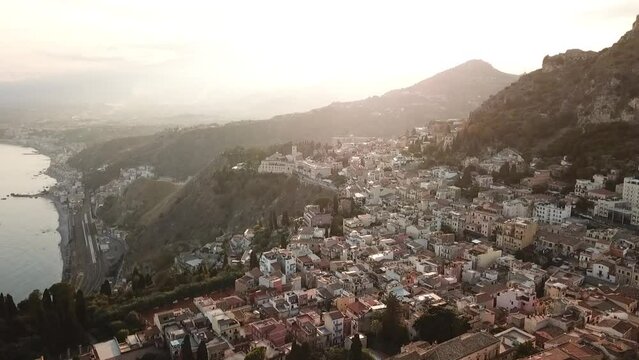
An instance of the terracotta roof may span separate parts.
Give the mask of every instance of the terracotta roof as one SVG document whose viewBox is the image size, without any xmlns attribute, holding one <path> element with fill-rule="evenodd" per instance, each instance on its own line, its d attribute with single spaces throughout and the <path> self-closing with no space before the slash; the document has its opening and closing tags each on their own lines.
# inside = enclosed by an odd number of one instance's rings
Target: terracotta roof
<svg viewBox="0 0 639 360">
<path fill-rule="evenodd" d="M 452 339 L 435 346 L 420 359 L 422 360 L 450 360 L 461 359 L 488 347 L 499 343 L 499 339 L 492 335 L 484 332 L 478 332 L 480 333 L 469 334 L 465 334 Z"/>
</svg>

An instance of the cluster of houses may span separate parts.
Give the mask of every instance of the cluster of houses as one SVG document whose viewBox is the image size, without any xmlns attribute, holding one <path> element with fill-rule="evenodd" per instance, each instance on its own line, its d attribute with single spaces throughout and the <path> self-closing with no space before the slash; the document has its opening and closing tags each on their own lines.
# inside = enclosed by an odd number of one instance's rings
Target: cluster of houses
<svg viewBox="0 0 639 360">
<path fill-rule="evenodd" d="M 485 158 L 467 158 L 463 166 L 473 165 L 472 181 L 478 192 L 470 199 L 457 184 L 462 175 L 460 169 L 444 166 L 420 169 L 405 148 L 418 142 L 448 146 L 453 142 L 457 122 L 436 122 L 398 139 L 337 138 L 330 154 L 321 162 L 304 161 L 294 147 L 290 155 L 275 154 L 262 162 L 258 171 L 321 178 L 336 172 L 348 179 L 339 189 L 337 212 L 314 205 L 305 206 L 301 227 L 293 227 L 286 248 L 274 248 L 259 254 L 257 265 L 235 281 L 235 294 L 221 298 L 202 297 L 194 299 L 192 306 L 155 314 L 155 326 L 175 359 L 186 336 L 194 349 L 204 340 L 211 359 L 241 359 L 254 347 L 265 347 L 268 360 L 284 358 L 295 341 L 321 347 L 348 346 L 356 335 L 366 347 L 366 334 L 373 332 L 373 319 L 387 308 L 383 300 L 390 295 L 398 299 L 404 311 L 402 319 L 414 341 L 419 337 L 412 325 L 421 316 L 437 306 L 450 308 L 469 321 L 471 331 L 440 344 L 415 341 L 403 346 L 396 359 L 417 360 L 444 359 L 511 359 L 522 344 L 530 344 L 537 353 L 530 359 L 624 359 L 637 357 L 639 329 L 639 269 L 637 265 L 639 238 L 635 230 L 614 224 L 612 217 L 627 211 L 622 224 L 631 225 L 639 207 L 639 180 L 627 177 L 615 193 L 604 189 L 606 181 L 620 174 L 596 175 L 592 181 L 577 181 L 573 190 L 556 176 L 570 166 L 567 161 L 538 170 L 515 185 L 503 185 L 492 177 L 506 165 L 515 172 L 533 167 L 515 149 L 505 149 Z M 249 231 L 227 241 L 235 255 L 244 266 L 249 264 L 252 237 Z M 582 199 L 595 201 L 594 216 L 609 223 L 574 216 L 574 205 Z M 334 215 L 344 216 L 341 234 L 330 233 Z"/>
</svg>

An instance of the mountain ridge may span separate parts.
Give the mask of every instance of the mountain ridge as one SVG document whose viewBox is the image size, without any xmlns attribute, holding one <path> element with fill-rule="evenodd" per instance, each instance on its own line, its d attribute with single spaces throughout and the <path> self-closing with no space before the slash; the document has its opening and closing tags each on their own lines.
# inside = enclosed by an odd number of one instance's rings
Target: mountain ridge
<svg viewBox="0 0 639 360">
<path fill-rule="evenodd" d="M 469 114 L 469 120 L 456 142 L 456 149 L 468 155 L 482 152 L 489 148 L 513 147 L 531 156 L 539 155 L 552 156 L 570 155 L 574 157 L 598 156 L 590 150 L 577 155 L 567 146 L 562 146 L 562 141 L 578 139 L 575 134 L 581 132 L 596 143 L 606 142 L 595 132 L 606 125 L 619 131 L 619 140 L 625 142 L 625 135 L 621 129 L 636 126 L 639 122 L 639 16 L 630 30 L 611 46 L 598 52 L 571 49 L 560 54 L 544 57 L 541 68 L 521 76 L 518 80 L 491 97 Z M 610 152 L 620 153 L 619 149 L 612 149 L 612 144 L 597 148 L 604 155 Z"/>
<path fill-rule="evenodd" d="M 257 147 L 294 141 L 327 141 L 333 136 L 356 134 L 364 136 L 388 136 L 399 135 L 412 127 L 424 125 L 427 121 L 445 118 L 463 118 L 482 101 L 516 79 L 516 75 L 499 72 L 491 66 L 487 67 L 475 60 L 435 75 L 406 89 L 414 89 L 417 85 L 420 91 L 407 94 L 393 93 L 351 102 L 333 104 L 301 113 L 279 115 L 263 121 L 241 121 L 213 127 L 198 127 L 165 132 L 132 140 L 117 140 L 87 148 L 72 159 L 71 164 L 86 173 L 93 173 L 105 164 L 116 169 L 146 164 L 155 166 L 159 174 L 182 179 L 195 174 L 224 150 L 234 146 Z M 470 76 L 472 66 L 482 68 L 476 77 Z M 430 87 L 430 96 L 421 96 Z M 126 143 L 126 150 L 121 148 L 118 144 Z M 439 87 L 447 90 L 438 92 Z M 106 181 L 108 177 L 96 184 Z"/>
</svg>

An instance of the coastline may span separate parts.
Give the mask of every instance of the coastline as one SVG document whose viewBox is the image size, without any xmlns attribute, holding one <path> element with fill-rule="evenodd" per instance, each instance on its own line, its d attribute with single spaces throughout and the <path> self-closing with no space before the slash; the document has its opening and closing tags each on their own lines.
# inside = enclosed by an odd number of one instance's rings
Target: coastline
<svg viewBox="0 0 639 360">
<path fill-rule="evenodd" d="M 70 221 L 70 217 L 68 208 L 52 195 L 46 196 L 54 205 L 58 214 L 58 225 L 57 230 L 61 237 L 59 245 L 63 265 L 62 267 L 61 282 L 68 282 L 70 279 L 70 248 L 69 243 Z"/>
<path fill-rule="evenodd" d="M 56 175 L 55 166 L 52 159 L 52 154 L 43 153 L 38 149 L 34 147 L 34 149 L 45 156 L 49 157 L 50 161 L 49 167 L 43 173 L 51 177 L 56 180 L 56 184 L 49 189 L 49 193 L 44 196 L 53 203 L 58 215 L 58 225 L 57 230 L 61 237 L 59 245 L 60 253 L 63 265 L 62 267 L 61 280 L 63 282 L 69 282 L 71 279 L 71 263 L 70 248 L 69 244 L 70 240 L 70 221 L 71 219 L 68 207 L 60 201 L 58 197 L 54 195 L 54 191 L 50 191 L 61 183 L 61 179 Z"/>
<path fill-rule="evenodd" d="M 56 230 L 61 236 L 58 246 L 60 250 L 60 254 L 62 261 L 62 265 L 60 281 L 67 282 L 71 280 L 71 261 L 69 241 L 70 231 L 70 216 L 68 207 L 61 202 L 54 194 L 52 190 L 61 184 L 61 179 L 56 175 L 57 171 L 55 171 L 56 167 L 52 159 L 55 155 L 42 150 L 41 148 L 34 144 L 20 142 L 10 138 L 0 138 L 0 143 L 16 146 L 27 147 L 33 148 L 37 154 L 40 154 L 48 157 L 50 161 L 49 166 L 40 172 L 56 180 L 56 183 L 48 189 L 49 193 L 42 196 L 52 202 L 58 215 L 58 225 Z"/>
</svg>

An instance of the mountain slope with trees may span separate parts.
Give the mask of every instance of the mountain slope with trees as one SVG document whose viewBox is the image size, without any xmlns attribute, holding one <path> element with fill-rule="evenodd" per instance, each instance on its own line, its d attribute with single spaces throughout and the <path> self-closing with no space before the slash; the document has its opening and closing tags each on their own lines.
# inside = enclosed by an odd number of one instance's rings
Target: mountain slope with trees
<svg viewBox="0 0 639 360">
<path fill-rule="evenodd" d="M 295 177 L 271 174 L 258 174 L 252 171 L 234 171 L 225 169 L 219 170 L 209 166 L 181 188 L 173 193 L 147 212 L 139 217 L 139 221 L 129 228 L 131 233 L 127 240 L 130 251 L 128 255 L 132 264 L 136 262 L 153 261 L 157 268 L 162 268 L 170 262 L 178 251 L 186 251 L 215 240 L 220 235 L 242 232 L 248 227 L 254 226 L 258 220 L 285 213 L 292 217 L 299 217 L 305 205 L 313 202 L 319 198 L 332 198 L 333 194 L 329 191 L 319 187 L 302 183 Z"/>
<path fill-rule="evenodd" d="M 472 60 L 404 89 L 392 91 L 386 94 L 354 102 L 334 103 L 328 106 L 306 112 L 277 116 L 269 120 L 232 122 L 223 126 L 204 126 L 182 129 L 172 129 L 150 136 L 114 140 L 87 148 L 71 159 L 71 164 L 84 172 L 88 179 L 97 178 L 96 184 L 104 183 L 114 176 L 120 169 L 145 164 L 153 165 L 159 174 L 182 179 L 195 174 L 224 150 L 237 146 L 260 147 L 292 141 L 302 141 L 306 140 L 325 141 L 333 136 L 353 134 L 365 136 L 387 136 L 398 135 L 415 126 L 420 126 L 430 120 L 446 118 L 462 118 L 491 95 L 516 80 L 517 76 L 500 72 L 487 63 L 480 60 Z M 107 170 L 96 174 L 96 170 L 106 164 Z"/>
<path fill-rule="evenodd" d="M 455 145 L 455 149 L 466 155 L 476 155 L 489 147 L 494 148 L 513 147 L 529 156 L 559 156 L 568 155 L 571 160 L 586 165 L 609 161 L 601 158 L 610 156 L 622 162 L 634 159 L 639 152 L 639 142 L 635 140 L 639 134 L 639 17 L 631 29 L 612 46 L 598 52 L 573 50 L 557 55 L 544 57 L 542 68 L 524 76 L 492 97 L 470 114 L 468 124 L 458 137 Z"/>
</svg>

